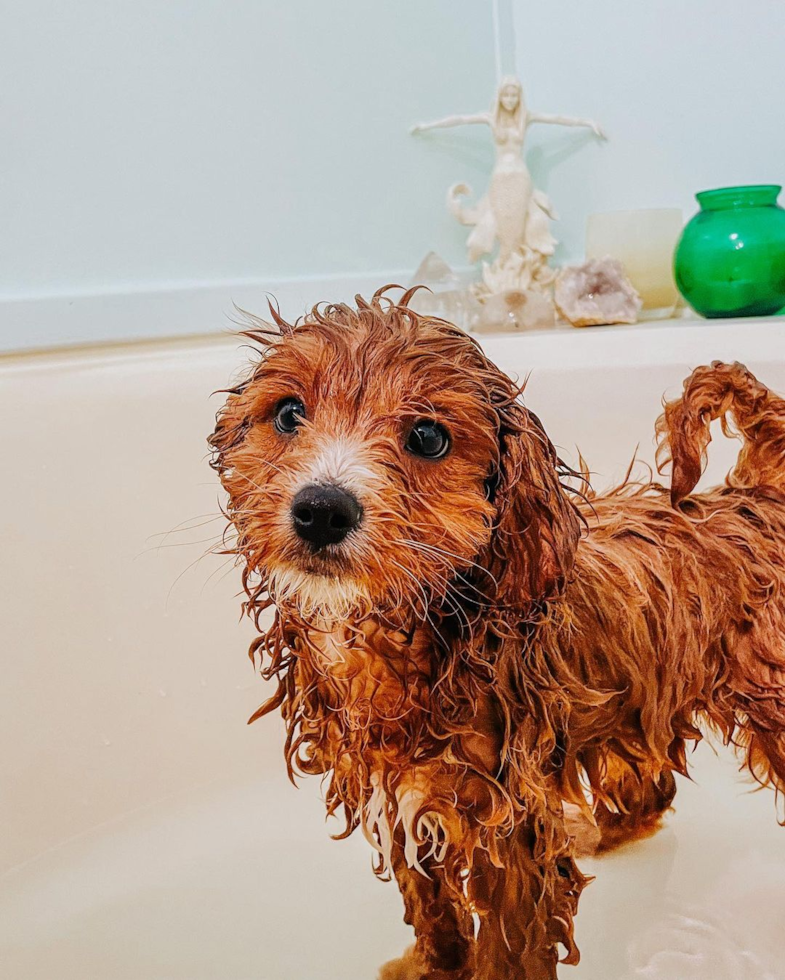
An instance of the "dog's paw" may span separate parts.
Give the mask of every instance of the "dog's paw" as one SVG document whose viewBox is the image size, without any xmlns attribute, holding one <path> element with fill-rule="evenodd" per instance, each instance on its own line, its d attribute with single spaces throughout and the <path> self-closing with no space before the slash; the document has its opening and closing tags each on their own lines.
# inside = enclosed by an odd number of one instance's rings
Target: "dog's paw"
<svg viewBox="0 0 785 980">
<path fill-rule="evenodd" d="M 416 953 L 415 946 L 411 946 L 405 952 L 402 957 L 388 962 L 381 967 L 377 976 L 377 980 L 421 980 L 424 975 Z"/>
<path fill-rule="evenodd" d="M 598 850 L 602 836 L 600 828 L 588 818 L 585 812 L 577 805 L 570 803 L 564 803 L 564 819 L 566 832 L 573 838 L 573 854 L 575 858 L 582 858 L 594 856 Z"/>
</svg>

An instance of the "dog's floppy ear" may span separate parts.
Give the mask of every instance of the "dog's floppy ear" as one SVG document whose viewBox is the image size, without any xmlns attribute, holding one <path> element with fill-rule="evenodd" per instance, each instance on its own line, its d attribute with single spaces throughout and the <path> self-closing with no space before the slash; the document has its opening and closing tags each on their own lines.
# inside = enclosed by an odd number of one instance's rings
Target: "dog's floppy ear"
<svg viewBox="0 0 785 980">
<path fill-rule="evenodd" d="M 484 564 L 496 581 L 496 600 L 502 607 L 525 608 L 535 602 L 554 597 L 562 590 L 571 570 L 580 533 L 580 517 L 560 482 L 561 463 L 538 418 L 517 403 L 507 407 L 499 434 L 499 462 L 489 481 L 489 493 L 496 506 L 496 517 Z"/>
</svg>

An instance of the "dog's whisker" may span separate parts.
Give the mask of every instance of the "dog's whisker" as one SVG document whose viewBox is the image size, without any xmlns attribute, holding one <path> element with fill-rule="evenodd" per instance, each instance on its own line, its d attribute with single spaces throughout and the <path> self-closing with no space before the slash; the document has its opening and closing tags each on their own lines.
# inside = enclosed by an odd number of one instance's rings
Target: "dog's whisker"
<svg viewBox="0 0 785 980">
<path fill-rule="evenodd" d="M 494 584 L 498 587 L 498 581 L 492 573 L 487 568 L 470 558 L 456 554 L 440 547 L 420 541 L 414 541 L 410 539 L 402 539 L 402 543 L 412 546 L 416 545 L 446 558 L 449 557 L 466 564 L 468 568 L 475 568 L 492 580 Z"/>
<path fill-rule="evenodd" d="M 181 522 L 165 532 L 157 532 L 149 536 L 146 540 L 151 541 L 158 537 L 163 538 L 162 545 L 169 536 L 175 534 L 188 533 L 189 531 L 198 529 L 216 521 L 224 519 L 223 514 L 204 514 Z"/>
<path fill-rule="evenodd" d="M 216 543 L 224 543 L 223 534 L 219 535 L 214 535 L 207 538 L 171 543 L 172 544 L 159 544 L 140 553 L 143 554 L 148 554 L 153 552 L 157 553 L 164 550 L 179 548 L 187 548 L 192 546 L 211 542 Z"/>
<path fill-rule="evenodd" d="M 419 582 L 413 573 L 394 559 L 390 558 L 391 563 L 401 570 L 415 585 L 418 589 L 423 602 L 423 610 L 419 618 L 424 619 L 427 617 L 427 610 L 429 604 L 427 594 L 424 587 L 421 582 Z"/>
<path fill-rule="evenodd" d="M 215 569 L 213 570 L 203 584 L 200 591 L 200 595 L 203 595 L 206 588 L 217 574 L 223 572 L 217 580 L 215 584 L 220 584 L 230 573 L 237 564 L 238 560 L 237 556 L 231 555 Z"/>
<path fill-rule="evenodd" d="M 246 481 L 263 494 L 269 493 L 264 487 L 263 487 L 246 474 L 240 472 L 239 476 Z"/>
<path fill-rule="evenodd" d="M 428 597 L 423 585 L 416 578 L 412 572 L 393 559 L 390 560 L 410 578 L 421 591 L 423 602 L 423 612 L 420 617 L 423 621 L 427 621 L 435 634 L 446 647 L 447 642 L 433 621 L 429 613 L 429 606 Z"/>
<path fill-rule="evenodd" d="M 479 597 L 487 601 L 493 601 L 492 597 L 490 596 L 473 583 L 463 577 L 463 574 L 457 571 L 452 564 L 446 561 L 446 556 L 444 552 L 439 549 L 427 544 L 409 539 L 401 539 L 402 544 L 427 554 L 432 554 L 444 558 L 446 567 L 445 571 L 450 578 L 457 579 L 467 588 L 473 592 Z M 471 562 L 468 567 L 471 567 L 477 563 Z M 476 565 L 484 571 L 486 571 L 482 566 Z M 491 578 L 495 581 L 494 577 L 490 575 Z"/>
<path fill-rule="evenodd" d="M 263 465 L 271 468 L 280 473 L 284 472 L 281 467 L 269 460 L 256 458 L 254 461 L 257 464 Z"/>
</svg>

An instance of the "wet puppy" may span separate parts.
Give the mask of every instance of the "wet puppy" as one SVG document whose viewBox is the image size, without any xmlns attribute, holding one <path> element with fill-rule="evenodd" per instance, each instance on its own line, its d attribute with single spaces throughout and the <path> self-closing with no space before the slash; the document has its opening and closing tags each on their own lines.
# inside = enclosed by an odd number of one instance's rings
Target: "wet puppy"
<svg viewBox="0 0 785 980">
<path fill-rule="evenodd" d="M 760 783 L 785 786 L 785 404 L 738 364 L 697 369 L 659 422 L 661 463 L 672 460 L 672 486 L 626 484 L 604 495 L 575 494 L 582 483 L 561 464 L 540 422 L 521 402 L 519 388 L 456 326 L 418 314 L 380 293 L 369 302 L 319 308 L 293 326 L 280 319 L 249 332 L 261 355 L 246 380 L 230 392 L 210 442 L 225 490 L 252 617 L 274 605 L 274 619 L 251 647 L 276 690 L 256 716 L 280 709 L 287 726 L 286 760 L 290 771 L 325 774 L 328 810 L 343 817 L 347 834 L 360 827 L 378 852 L 377 872 L 396 877 L 417 944 L 381 974 L 388 978 L 556 978 L 557 962 L 577 963 L 572 921 L 585 880 L 576 866 L 564 810 L 580 808 L 605 849 L 652 831 L 674 798 L 674 772 L 687 773 L 685 746 L 698 738 L 701 719 L 736 745 Z M 721 489 L 690 495 L 702 471 L 711 420 L 731 414 L 745 441 L 737 466 Z"/>
</svg>

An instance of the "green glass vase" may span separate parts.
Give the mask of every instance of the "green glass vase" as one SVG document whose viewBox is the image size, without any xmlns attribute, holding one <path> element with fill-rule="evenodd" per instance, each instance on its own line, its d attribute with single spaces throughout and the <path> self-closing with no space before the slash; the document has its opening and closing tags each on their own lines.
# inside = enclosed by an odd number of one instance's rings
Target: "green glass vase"
<svg viewBox="0 0 785 980">
<path fill-rule="evenodd" d="M 706 317 L 761 316 L 775 313 L 785 307 L 785 211 L 776 202 L 782 187 L 775 185 L 751 185 L 704 191 L 696 195 L 701 210 L 687 224 L 676 247 L 674 259 L 674 274 L 676 283 L 685 300 L 699 313 Z"/>
</svg>

